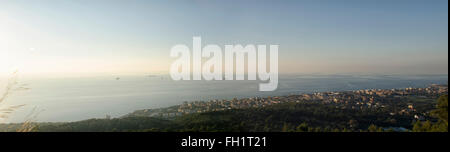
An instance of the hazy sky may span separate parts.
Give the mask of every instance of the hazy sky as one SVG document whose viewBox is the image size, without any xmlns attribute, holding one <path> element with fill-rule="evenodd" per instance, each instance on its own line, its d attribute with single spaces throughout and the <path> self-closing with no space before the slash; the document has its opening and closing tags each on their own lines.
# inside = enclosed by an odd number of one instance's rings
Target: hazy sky
<svg viewBox="0 0 450 152">
<path fill-rule="evenodd" d="M 448 74 L 448 0 L 280 0 L 140 0 L 0 0 L 0 73 L 4 74 L 16 68 L 27 74 L 56 75 L 117 74 L 167 72 L 173 59 L 169 57 L 170 48 L 178 43 L 192 45 L 192 36 L 202 36 L 204 44 L 280 44 L 280 72 L 285 73 L 364 73 L 387 74 Z"/>
</svg>

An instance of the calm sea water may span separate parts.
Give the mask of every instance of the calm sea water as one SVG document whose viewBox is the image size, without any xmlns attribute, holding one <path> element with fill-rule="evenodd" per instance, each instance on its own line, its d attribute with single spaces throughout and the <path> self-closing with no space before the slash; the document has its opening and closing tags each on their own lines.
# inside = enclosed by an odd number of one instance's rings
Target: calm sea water
<svg viewBox="0 0 450 152">
<path fill-rule="evenodd" d="M 164 107 L 179 104 L 185 101 L 191 101 L 215 99 L 227 99 L 247 97 L 285 95 L 329 91 L 339 91 L 363 89 L 384 89 L 414 87 L 424 87 L 434 83 L 439 84 L 448 84 L 448 75 L 420 76 L 366 76 L 344 75 L 292 75 L 288 76 L 280 76 L 279 85 L 278 90 L 273 92 L 258 92 L 258 81 L 173 81 L 165 76 L 156 76 L 152 77 L 140 76 L 133 76 L 121 77 L 119 81 L 114 77 L 73 78 L 45 79 L 21 79 L 20 82 L 27 85 L 31 90 L 14 93 L 6 102 L 10 105 L 15 105 L 26 104 L 26 106 L 12 114 L 9 119 L 2 122 L 20 122 L 24 121 L 27 115 L 35 108 L 40 112 L 37 116 L 36 121 L 46 122 L 74 121 L 92 118 L 103 118 L 107 115 L 115 117 L 122 116 L 135 110 Z"/>
</svg>

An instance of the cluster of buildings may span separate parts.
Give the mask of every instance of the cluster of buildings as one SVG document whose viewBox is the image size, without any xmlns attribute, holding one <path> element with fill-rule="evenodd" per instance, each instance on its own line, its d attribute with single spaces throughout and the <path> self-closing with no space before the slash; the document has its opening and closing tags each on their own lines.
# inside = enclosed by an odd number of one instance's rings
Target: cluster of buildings
<svg viewBox="0 0 450 152">
<path fill-rule="evenodd" d="M 352 91 L 332 92 L 326 92 L 306 94 L 270 97 L 264 98 L 256 97 L 239 99 L 225 100 L 198 101 L 192 102 L 185 102 L 180 105 L 167 108 L 157 109 L 150 109 L 137 111 L 131 114 L 137 116 L 163 117 L 168 118 L 187 114 L 220 111 L 232 109 L 259 108 L 287 102 L 295 102 L 299 103 L 303 102 L 320 103 L 336 106 L 336 108 L 349 109 L 383 108 L 398 103 L 402 103 L 397 111 L 392 111 L 389 115 L 406 114 L 416 112 L 415 105 L 408 103 L 411 98 L 420 99 L 434 99 L 444 94 L 448 94 L 448 85 L 432 85 L 425 88 L 416 88 L 394 89 L 387 90 L 383 89 L 373 89 Z M 415 115 L 415 119 L 422 119 L 422 115 Z"/>
</svg>

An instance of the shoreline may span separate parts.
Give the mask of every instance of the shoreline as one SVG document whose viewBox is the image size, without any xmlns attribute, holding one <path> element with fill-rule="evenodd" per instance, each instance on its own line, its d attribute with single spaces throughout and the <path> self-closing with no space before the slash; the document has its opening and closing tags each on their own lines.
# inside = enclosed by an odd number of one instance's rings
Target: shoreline
<svg viewBox="0 0 450 152">
<path fill-rule="evenodd" d="M 433 95 L 436 99 L 441 95 L 448 94 L 448 84 L 431 84 L 427 87 L 423 88 L 411 88 L 413 87 L 406 88 L 384 89 L 375 89 L 355 90 L 341 91 L 321 92 L 296 94 L 292 93 L 291 95 L 261 97 L 235 98 L 231 100 L 223 99 L 216 99 L 208 101 L 191 101 L 176 105 L 163 108 L 145 109 L 138 110 L 117 118 L 121 118 L 133 116 L 158 117 L 158 115 L 167 113 L 167 118 L 187 114 L 222 111 L 227 110 L 249 108 L 258 108 L 281 103 L 306 101 L 312 102 L 323 103 L 356 102 L 359 104 L 370 102 L 377 104 L 377 100 L 383 100 L 382 98 L 394 97 L 398 98 L 402 97 L 415 96 L 419 97 L 424 96 L 428 97 Z M 370 99 L 366 98 L 358 101 L 351 99 L 353 101 L 345 101 L 341 96 L 350 96 L 353 95 L 358 95 L 364 97 L 364 95 L 373 96 Z M 330 101 L 330 96 L 334 96 L 332 101 Z M 301 97 L 296 99 L 296 101 L 291 101 L 297 97 Z M 189 110 L 184 110 L 187 106 Z M 176 107 L 177 112 L 173 112 Z M 372 107 L 372 104 L 368 105 Z M 377 105 L 380 107 L 383 105 Z"/>
</svg>

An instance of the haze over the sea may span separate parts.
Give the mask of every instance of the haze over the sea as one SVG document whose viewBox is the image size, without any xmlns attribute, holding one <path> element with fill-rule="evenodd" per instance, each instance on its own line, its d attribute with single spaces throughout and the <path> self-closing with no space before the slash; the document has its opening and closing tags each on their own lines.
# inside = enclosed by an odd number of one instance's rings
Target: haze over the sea
<svg viewBox="0 0 450 152">
<path fill-rule="evenodd" d="M 278 90 L 271 92 L 259 92 L 258 87 L 259 81 L 188 81 L 174 82 L 167 76 L 141 76 L 122 76 L 119 81 L 113 76 L 99 77 L 35 79 L 25 79 L 20 83 L 27 84 L 31 90 L 15 93 L 7 101 L 8 105 L 15 105 L 26 104 L 26 106 L 13 114 L 6 122 L 20 122 L 24 121 L 26 117 L 34 108 L 42 112 L 37 115 L 36 121 L 73 121 L 94 118 L 103 118 L 107 115 L 115 117 L 122 116 L 137 110 L 165 107 L 181 104 L 185 101 L 208 101 L 214 99 L 227 99 L 249 97 L 261 97 L 331 91 L 342 91 L 364 89 L 385 89 L 415 87 L 426 87 L 431 84 L 448 84 L 448 75 L 417 75 L 419 76 L 393 75 L 281 75 Z"/>
<path fill-rule="evenodd" d="M 178 104 L 184 101 L 216 99 L 229 99 L 235 97 L 269 96 L 326 91 L 336 91 L 362 89 L 384 89 L 414 87 L 425 87 L 433 83 L 446 84 L 448 80 L 448 0 L 442 0 L 290 0 L 279 1 L 269 0 L 183 0 L 177 1 L 159 0 L 0 0 L 0 94 L 3 90 L 3 85 L 14 71 L 18 70 L 19 84 L 27 84 L 31 90 L 14 93 L 5 103 L 9 105 L 27 104 L 11 116 L 8 122 L 22 122 L 35 106 L 39 110 L 46 110 L 39 114 L 36 121 L 73 121 L 109 115 L 120 116 L 136 110 L 169 106 Z M 260 82 L 238 81 L 182 81 L 176 83 L 167 77 L 170 65 L 176 59 L 170 57 L 170 49 L 177 44 L 192 45 L 193 36 L 201 36 L 203 45 L 212 44 L 222 46 L 230 44 L 279 45 L 279 69 L 280 77 L 278 90 L 273 92 L 259 92 L 257 88 Z"/>
</svg>

